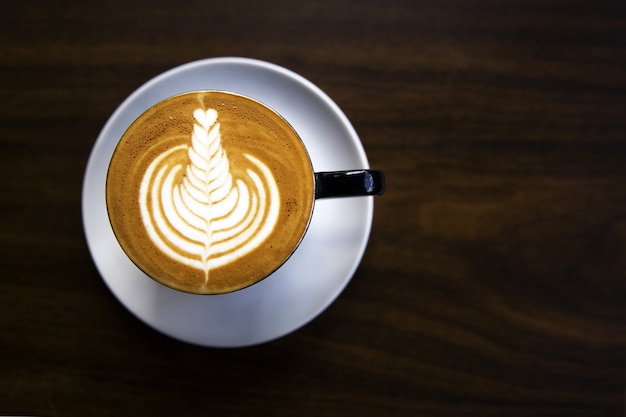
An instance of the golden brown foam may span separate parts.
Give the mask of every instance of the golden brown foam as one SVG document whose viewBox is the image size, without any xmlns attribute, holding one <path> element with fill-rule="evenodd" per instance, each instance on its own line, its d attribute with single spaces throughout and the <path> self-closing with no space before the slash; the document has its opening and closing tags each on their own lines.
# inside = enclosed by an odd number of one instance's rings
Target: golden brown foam
<svg viewBox="0 0 626 417">
<path fill-rule="evenodd" d="M 170 98 L 149 109 L 134 122 L 121 139 L 113 155 L 107 176 L 106 197 L 110 221 L 118 241 L 130 258 L 149 276 L 171 287 L 187 292 L 210 294 L 229 292 L 248 286 L 268 275 L 283 263 L 300 241 L 308 225 L 313 205 L 314 183 L 311 165 L 305 149 L 298 136 L 282 118 L 259 103 L 241 96 L 218 92 L 194 92 Z"/>
</svg>

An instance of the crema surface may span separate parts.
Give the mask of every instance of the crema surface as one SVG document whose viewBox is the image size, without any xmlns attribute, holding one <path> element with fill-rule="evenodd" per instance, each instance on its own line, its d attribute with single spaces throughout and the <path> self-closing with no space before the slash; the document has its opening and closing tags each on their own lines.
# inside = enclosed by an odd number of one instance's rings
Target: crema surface
<svg viewBox="0 0 626 417">
<path fill-rule="evenodd" d="M 233 291 L 251 285 L 270 274 L 286 260 L 299 243 L 307 229 L 313 206 L 314 182 L 310 160 L 299 137 L 281 117 L 258 102 L 234 94 L 218 92 L 195 92 L 173 97 L 154 106 L 139 117 L 124 134 L 113 155 L 107 176 L 106 197 L 110 221 L 118 241 L 131 260 L 149 276 L 166 285 L 187 292 L 203 294 L 215 294 Z"/>
</svg>

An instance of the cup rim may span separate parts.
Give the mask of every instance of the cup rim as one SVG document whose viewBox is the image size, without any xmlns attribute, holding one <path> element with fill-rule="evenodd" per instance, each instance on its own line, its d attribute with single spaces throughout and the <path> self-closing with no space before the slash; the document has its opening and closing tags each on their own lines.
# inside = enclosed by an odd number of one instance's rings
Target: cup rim
<svg viewBox="0 0 626 417">
<path fill-rule="evenodd" d="M 156 277 L 128 253 L 126 248 L 121 242 L 112 220 L 107 197 L 105 200 L 107 217 L 115 238 L 128 259 L 149 278 L 171 289 L 185 293 L 196 295 L 211 296 L 228 294 L 236 292 L 257 284 L 273 274 L 291 258 L 302 242 L 310 226 L 314 211 L 315 205 L 316 176 L 309 153 L 305 144 L 301 137 L 289 121 L 276 110 L 261 101 L 246 95 L 230 91 L 215 89 L 199 89 L 180 93 L 167 97 L 148 107 L 127 126 L 117 142 L 108 162 L 105 183 L 105 194 L 108 194 L 109 173 L 113 159 L 126 134 L 140 118 L 152 109 L 177 98 L 199 94 L 208 94 L 215 93 L 233 96 L 256 103 L 266 110 L 274 114 L 290 131 L 297 140 L 307 159 L 312 187 L 311 203 L 306 219 L 306 223 L 295 244 L 281 262 L 277 263 L 273 269 L 265 275 L 252 282 L 223 291 L 207 292 L 197 292 L 173 285 L 167 280 Z"/>
</svg>

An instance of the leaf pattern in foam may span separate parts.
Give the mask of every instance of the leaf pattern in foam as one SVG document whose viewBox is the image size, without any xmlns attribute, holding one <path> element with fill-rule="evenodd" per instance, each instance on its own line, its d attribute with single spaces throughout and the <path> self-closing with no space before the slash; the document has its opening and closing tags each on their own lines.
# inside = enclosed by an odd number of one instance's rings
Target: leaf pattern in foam
<svg viewBox="0 0 626 417">
<path fill-rule="evenodd" d="M 183 183 L 183 199 L 192 207 L 191 211 L 200 216 L 203 221 L 204 237 L 203 242 L 204 250 L 201 256 L 203 263 L 207 264 L 210 253 L 210 246 L 212 239 L 212 220 L 214 216 L 212 209 L 214 203 L 223 199 L 232 190 L 232 176 L 229 170 L 228 160 L 225 152 L 221 145 L 220 125 L 217 121 L 217 112 L 213 109 L 196 109 L 193 114 L 197 122 L 194 126 L 191 141 L 191 145 L 188 149 L 189 163 L 186 169 L 187 174 Z"/>
<path fill-rule="evenodd" d="M 144 224 L 149 235 L 155 245 L 172 259 L 205 272 L 205 283 L 209 279 L 209 269 L 232 262 L 259 246 L 270 235 L 278 220 L 279 194 L 275 180 L 269 168 L 252 155 L 244 154 L 250 164 L 243 177 L 235 178 L 231 172 L 227 155 L 222 146 L 217 112 L 212 109 L 207 110 L 197 109 L 193 114 L 195 120 L 190 145 L 180 145 L 169 149 L 151 162 L 142 179 L 139 201 Z M 188 156 L 186 164 L 169 163 L 169 157 L 184 151 Z"/>
</svg>

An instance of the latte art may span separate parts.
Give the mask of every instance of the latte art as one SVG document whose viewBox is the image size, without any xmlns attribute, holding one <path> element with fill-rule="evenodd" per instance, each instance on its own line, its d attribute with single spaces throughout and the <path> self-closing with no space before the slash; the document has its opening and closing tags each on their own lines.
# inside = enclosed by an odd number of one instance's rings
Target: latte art
<svg viewBox="0 0 626 417">
<path fill-rule="evenodd" d="M 112 156 L 107 174 L 106 193 L 107 209 L 112 229 L 122 249 L 141 271 L 155 280 L 174 289 L 196 294 L 221 294 L 245 288 L 269 276 L 289 258 L 304 236 L 313 211 L 315 180 L 310 160 L 302 142 L 291 126 L 275 112 L 257 101 L 231 93 L 212 91 L 189 92 L 169 98 L 144 111 L 125 131 Z"/>
<path fill-rule="evenodd" d="M 206 110 L 198 109 L 194 111 L 195 122 L 190 146 L 182 145 L 173 148 L 155 158 L 148 168 L 141 182 L 139 201 L 143 223 L 155 245 L 166 254 L 177 261 L 203 271 L 208 281 L 210 270 L 236 260 L 260 245 L 271 234 L 277 223 L 279 206 L 279 191 L 270 169 L 252 155 L 244 154 L 254 168 L 246 170 L 246 178 L 234 178 L 230 171 L 228 157 L 221 144 L 220 126 L 215 109 Z M 186 152 L 189 160 L 186 165 L 170 163 L 173 153 Z"/>
</svg>

